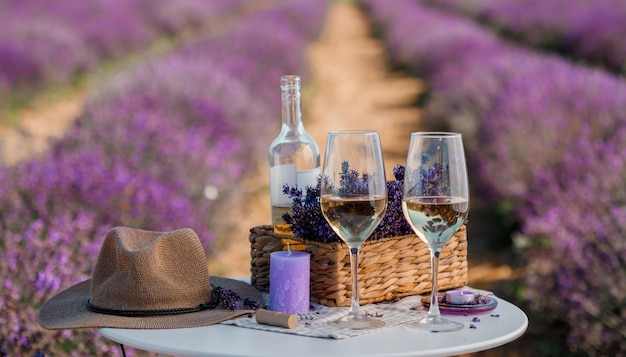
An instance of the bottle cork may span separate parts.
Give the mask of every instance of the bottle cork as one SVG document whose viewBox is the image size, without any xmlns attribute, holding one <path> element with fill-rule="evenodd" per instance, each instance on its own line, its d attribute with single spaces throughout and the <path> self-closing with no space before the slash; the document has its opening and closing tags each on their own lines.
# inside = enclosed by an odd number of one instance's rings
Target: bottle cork
<svg viewBox="0 0 626 357">
<path fill-rule="evenodd" d="M 298 320 L 296 314 L 290 314 L 262 309 L 256 310 L 256 319 L 257 323 L 262 324 L 281 327 L 292 329 L 296 328 L 298 324 Z"/>
</svg>

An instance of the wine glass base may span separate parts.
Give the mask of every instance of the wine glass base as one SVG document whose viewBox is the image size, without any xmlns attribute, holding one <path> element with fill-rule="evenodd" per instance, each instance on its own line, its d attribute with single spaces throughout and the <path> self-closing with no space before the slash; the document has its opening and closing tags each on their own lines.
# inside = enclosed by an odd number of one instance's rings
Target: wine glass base
<svg viewBox="0 0 626 357">
<path fill-rule="evenodd" d="M 427 332 L 448 332 L 457 331 L 463 329 L 464 325 L 461 323 L 456 322 L 440 317 L 426 316 L 415 322 L 404 325 L 405 328 L 410 329 Z"/>
<path fill-rule="evenodd" d="M 377 329 L 385 326 L 386 324 L 384 321 L 372 318 L 368 316 L 364 315 L 347 315 L 339 319 L 328 322 L 327 325 L 337 327 L 342 329 L 355 330 L 364 330 Z"/>
</svg>

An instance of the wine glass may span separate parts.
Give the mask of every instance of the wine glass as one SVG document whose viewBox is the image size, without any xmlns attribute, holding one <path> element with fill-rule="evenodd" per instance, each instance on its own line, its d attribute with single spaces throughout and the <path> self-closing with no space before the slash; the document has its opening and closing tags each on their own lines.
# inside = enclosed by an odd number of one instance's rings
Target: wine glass
<svg viewBox="0 0 626 357">
<path fill-rule="evenodd" d="M 375 131 L 359 130 L 329 131 L 322 171 L 320 202 L 323 215 L 336 234 L 347 244 L 350 254 L 351 276 L 352 283 L 351 304 L 348 314 L 338 320 L 329 322 L 330 325 L 356 330 L 378 328 L 384 326 L 385 322 L 370 317 L 363 313 L 359 301 L 358 274 L 358 263 L 360 248 L 378 225 L 386 211 L 387 195 L 385 172 L 379 133 Z"/>
<path fill-rule="evenodd" d="M 440 251 L 465 221 L 469 210 L 469 195 L 467 171 L 461 134 L 442 132 L 412 132 L 406 167 L 402 207 L 404 215 L 417 236 L 428 245 L 430 252 L 432 285 L 429 310 L 426 316 L 405 326 L 409 328 L 433 332 L 455 331 L 464 328 L 462 324 L 443 318 L 440 313 L 438 302 L 437 277 Z"/>
</svg>

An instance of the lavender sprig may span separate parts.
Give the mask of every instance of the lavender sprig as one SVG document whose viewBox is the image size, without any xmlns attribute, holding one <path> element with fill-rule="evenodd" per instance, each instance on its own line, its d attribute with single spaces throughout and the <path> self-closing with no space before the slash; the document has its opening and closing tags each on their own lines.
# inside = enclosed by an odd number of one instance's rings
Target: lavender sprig
<svg viewBox="0 0 626 357">
<path fill-rule="evenodd" d="M 210 304 L 215 307 L 220 306 L 223 308 L 230 310 L 238 310 L 242 308 L 245 309 L 255 310 L 260 308 L 260 303 L 252 298 L 250 297 L 243 298 L 237 293 L 232 290 L 217 286 L 211 285 L 212 287 L 213 298 Z"/>
<path fill-rule="evenodd" d="M 340 184 L 338 188 L 338 194 L 344 197 L 354 197 L 369 193 L 369 189 L 368 174 L 366 173 L 360 174 L 357 170 L 351 169 L 348 162 L 344 161 L 342 164 L 342 171 L 340 174 Z"/>
<path fill-rule="evenodd" d="M 317 241 L 328 242 L 341 242 L 340 238 L 336 235 L 323 216 L 320 206 L 319 201 L 321 190 L 321 177 L 320 175 L 316 186 L 305 186 L 306 193 L 304 196 L 302 190 L 295 187 L 290 188 L 287 184 L 283 186 L 283 192 L 289 196 L 292 200 L 292 213 L 283 215 L 285 222 L 290 225 L 293 233 L 297 236 Z"/>
</svg>

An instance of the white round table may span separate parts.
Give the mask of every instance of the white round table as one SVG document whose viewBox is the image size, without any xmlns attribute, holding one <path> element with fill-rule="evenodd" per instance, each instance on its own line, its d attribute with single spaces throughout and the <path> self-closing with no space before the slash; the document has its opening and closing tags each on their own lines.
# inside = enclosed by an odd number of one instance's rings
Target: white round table
<svg viewBox="0 0 626 357">
<path fill-rule="evenodd" d="M 429 333 L 407 329 L 402 326 L 397 326 L 368 334 L 340 340 L 308 337 L 289 334 L 270 332 L 221 324 L 187 329 L 149 330 L 117 329 L 107 328 L 99 329 L 102 335 L 116 342 L 143 350 L 169 355 L 186 356 L 254 357 L 329 356 L 346 357 L 351 356 L 360 357 L 448 356 L 481 351 L 503 345 L 521 336 L 527 329 L 528 319 L 524 312 L 513 304 L 498 298 L 498 305 L 493 311 L 478 315 L 462 316 L 446 315 L 449 319 L 464 323 L 467 327 L 457 332 Z M 480 322 L 471 322 L 474 316 L 480 317 Z M 470 323 L 477 328 L 469 328 Z"/>
</svg>

